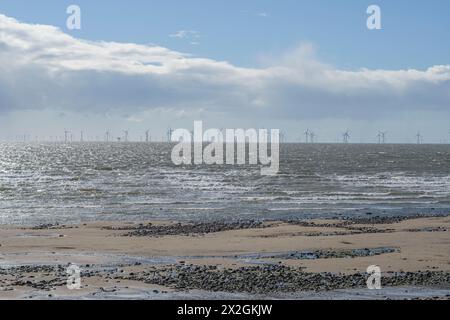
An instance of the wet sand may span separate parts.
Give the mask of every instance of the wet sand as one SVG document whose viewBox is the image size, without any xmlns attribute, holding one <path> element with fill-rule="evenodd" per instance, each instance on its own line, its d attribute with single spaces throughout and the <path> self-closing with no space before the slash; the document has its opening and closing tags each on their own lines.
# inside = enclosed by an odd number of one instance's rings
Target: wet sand
<svg viewBox="0 0 450 320">
<path fill-rule="evenodd" d="M 450 216 L 354 220 L 250 221 L 181 224 L 177 222 L 151 221 L 143 223 L 121 222 L 100 222 L 77 225 L 7 226 L 0 226 L 0 299 L 30 298 L 39 299 L 74 298 L 131 298 L 165 299 L 178 298 L 262 298 L 387 298 L 437 298 L 448 299 L 450 294 Z M 369 265 L 378 265 L 381 269 L 383 291 L 366 290 L 366 270 Z M 68 275 L 65 268 L 72 263 L 81 267 L 81 290 L 69 290 L 66 286 Z"/>
</svg>

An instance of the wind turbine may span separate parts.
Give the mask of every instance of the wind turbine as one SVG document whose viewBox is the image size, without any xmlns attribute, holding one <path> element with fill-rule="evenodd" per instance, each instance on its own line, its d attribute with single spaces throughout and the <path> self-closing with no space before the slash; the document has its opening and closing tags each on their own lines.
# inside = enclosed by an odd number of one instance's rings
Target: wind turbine
<svg viewBox="0 0 450 320">
<path fill-rule="evenodd" d="M 349 143 L 350 134 L 348 129 L 343 135 L 343 142 L 345 143 Z"/>
<path fill-rule="evenodd" d="M 110 138 L 110 132 L 108 131 L 107 130 L 105 134 L 106 136 L 106 142 L 109 142 Z"/>
<path fill-rule="evenodd" d="M 316 134 L 315 133 L 311 131 L 309 135 L 310 137 L 310 142 L 313 143 L 314 143 L 314 138 L 315 140 Z"/>
<path fill-rule="evenodd" d="M 281 130 L 279 135 L 280 141 L 280 143 L 284 143 L 285 137 L 284 131 L 282 130 Z"/>
<path fill-rule="evenodd" d="M 172 135 L 173 131 L 170 127 L 167 132 L 167 141 L 170 143 L 172 139 Z"/>
<path fill-rule="evenodd" d="M 128 142 L 129 130 L 124 130 L 124 141 L 127 142 Z"/>
<path fill-rule="evenodd" d="M 384 144 L 386 143 L 386 139 L 387 131 L 379 131 L 378 136 L 377 134 L 378 139 L 378 143 L 380 144 Z"/>
<path fill-rule="evenodd" d="M 305 140 L 307 144 L 309 141 L 310 134 L 310 130 L 308 129 L 304 132 L 305 136 Z"/>
<path fill-rule="evenodd" d="M 419 131 L 416 135 L 417 139 L 417 144 L 421 144 L 422 142 L 422 138 L 423 138 L 420 132 Z"/>
<path fill-rule="evenodd" d="M 80 133 L 80 142 L 83 142 L 84 140 L 84 133 L 82 130 Z"/>
<path fill-rule="evenodd" d="M 145 135 L 145 141 L 148 142 L 149 142 L 149 130 L 146 130 Z"/>
<path fill-rule="evenodd" d="M 68 134 L 71 133 L 67 130 L 64 130 L 64 135 L 65 143 L 69 142 L 68 141 Z"/>
</svg>

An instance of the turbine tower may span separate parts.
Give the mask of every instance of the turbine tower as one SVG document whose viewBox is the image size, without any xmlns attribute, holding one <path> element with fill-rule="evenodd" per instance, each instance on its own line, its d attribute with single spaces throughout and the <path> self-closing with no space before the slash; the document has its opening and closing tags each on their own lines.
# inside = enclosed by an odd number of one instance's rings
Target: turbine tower
<svg viewBox="0 0 450 320">
<path fill-rule="evenodd" d="M 129 130 L 124 130 L 124 141 L 127 142 L 128 142 Z"/>
<path fill-rule="evenodd" d="M 108 131 L 107 130 L 105 134 L 106 136 L 106 142 L 109 142 L 110 138 L 110 132 Z"/>
<path fill-rule="evenodd" d="M 386 139 L 387 133 L 386 131 L 382 132 L 384 131 L 379 131 L 378 136 L 377 134 L 378 139 L 378 143 L 380 144 L 384 144 L 386 143 Z"/>
<path fill-rule="evenodd" d="M 281 130 L 280 133 L 280 143 L 284 143 L 285 141 L 285 134 L 283 130 Z"/>
<path fill-rule="evenodd" d="M 68 130 L 64 130 L 64 135 L 65 143 L 69 142 L 68 141 L 69 135 L 70 132 Z"/>
<path fill-rule="evenodd" d="M 149 130 L 146 130 L 145 135 L 145 141 L 148 142 L 149 142 Z"/>
<path fill-rule="evenodd" d="M 417 144 L 421 144 L 422 142 L 422 138 L 423 138 L 420 132 L 419 131 L 416 135 L 417 139 Z"/>
<path fill-rule="evenodd" d="M 80 142 L 83 142 L 84 140 L 84 133 L 82 130 L 80 133 Z"/>
<path fill-rule="evenodd" d="M 316 136 L 316 134 L 315 133 L 311 131 L 309 135 L 310 137 L 310 142 L 313 143 L 316 141 L 314 140 Z"/>
<path fill-rule="evenodd" d="M 350 134 L 348 129 L 343 135 L 343 142 L 345 143 L 349 143 Z"/>
<path fill-rule="evenodd" d="M 171 143 L 170 142 L 172 141 L 172 135 L 173 131 L 170 127 L 167 132 L 167 142 Z"/>
<path fill-rule="evenodd" d="M 308 128 L 304 133 L 305 135 L 305 142 L 308 143 L 309 143 L 310 131 Z"/>
</svg>

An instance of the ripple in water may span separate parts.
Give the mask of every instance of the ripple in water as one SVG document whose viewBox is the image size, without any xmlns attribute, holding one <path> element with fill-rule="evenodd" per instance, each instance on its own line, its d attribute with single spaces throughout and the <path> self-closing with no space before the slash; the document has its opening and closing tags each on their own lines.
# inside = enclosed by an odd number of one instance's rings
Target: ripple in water
<svg viewBox="0 0 450 320">
<path fill-rule="evenodd" d="M 170 160 L 171 146 L 167 144 L 123 143 L 23 144 L 4 143 L 0 145 L 0 218 L 2 223 L 20 223 L 75 222 L 84 220 L 117 219 L 194 219 L 254 218 L 319 217 L 373 213 L 386 214 L 400 214 L 437 212 L 448 212 L 450 205 L 450 145 L 342 145 L 322 144 L 312 145 L 292 144 L 282 145 L 280 152 L 280 174 L 273 177 L 261 176 L 259 166 L 195 166 L 175 167 Z"/>
</svg>

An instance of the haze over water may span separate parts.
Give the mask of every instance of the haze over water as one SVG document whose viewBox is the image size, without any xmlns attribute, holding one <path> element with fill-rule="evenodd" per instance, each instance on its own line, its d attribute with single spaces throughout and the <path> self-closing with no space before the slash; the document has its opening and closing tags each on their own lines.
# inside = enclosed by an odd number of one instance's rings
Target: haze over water
<svg viewBox="0 0 450 320">
<path fill-rule="evenodd" d="M 188 220 L 311 217 L 328 217 L 347 215 L 360 216 L 429 213 L 448 213 L 450 209 L 450 145 L 425 145 L 283 144 L 280 149 L 280 173 L 275 176 L 261 176 L 259 166 L 202 165 L 178 167 L 172 164 L 170 156 L 172 145 L 161 143 L 29 143 L 0 143 L 0 218 L 2 223 L 30 224 L 112 219 L 163 219 Z"/>
</svg>

